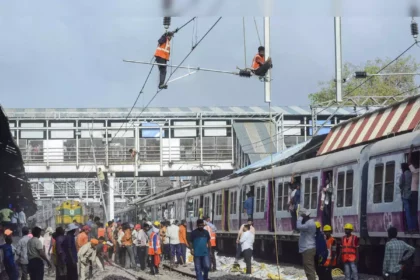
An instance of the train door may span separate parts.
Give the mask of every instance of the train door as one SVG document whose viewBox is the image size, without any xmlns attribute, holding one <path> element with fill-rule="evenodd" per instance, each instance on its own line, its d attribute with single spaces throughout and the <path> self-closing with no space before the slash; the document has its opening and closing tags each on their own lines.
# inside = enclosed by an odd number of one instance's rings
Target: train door
<svg viewBox="0 0 420 280">
<path fill-rule="evenodd" d="M 304 174 L 300 177 L 302 178 L 301 187 L 301 202 L 300 207 L 302 207 L 306 209 L 311 210 L 312 216 L 317 216 L 317 219 L 321 219 L 317 215 L 318 202 L 319 184 L 319 177 L 320 173 L 318 172 L 314 172 L 310 173 Z"/>
<path fill-rule="evenodd" d="M 268 208 L 267 210 L 268 214 L 267 216 L 268 220 L 268 231 L 270 232 L 274 232 L 275 226 L 275 210 L 274 206 L 275 190 L 275 181 L 271 181 L 271 179 L 268 183 L 268 196 L 267 194 Z"/>
<path fill-rule="evenodd" d="M 289 210 L 289 201 L 291 201 L 292 188 L 290 183 L 291 177 L 284 177 L 282 178 L 278 178 L 275 182 L 277 187 L 275 191 L 276 195 L 275 206 L 274 205 L 275 211 L 276 219 L 278 219 L 279 226 L 277 227 L 280 231 L 287 232 L 291 232 L 296 225 L 296 221 L 292 220 L 291 213 Z"/>
<path fill-rule="evenodd" d="M 240 228 L 239 221 L 239 204 L 241 203 L 238 203 L 240 194 L 239 192 L 239 188 L 233 188 L 229 190 L 229 196 L 228 207 L 227 211 L 228 229 L 234 231 L 239 229 Z"/>
<path fill-rule="evenodd" d="M 229 208 L 230 210 L 229 203 L 229 190 L 224 190 L 223 195 L 223 214 L 224 220 L 223 227 L 225 231 L 229 231 Z"/>
<path fill-rule="evenodd" d="M 211 196 L 211 203 L 210 201 L 211 209 L 210 211 L 211 215 L 211 221 L 214 221 L 215 213 L 215 194 L 214 192 Z"/>
<path fill-rule="evenodd" d="M 320 187 L 318 205 L 319 205 L 317 215 L 319 217 L 321 217 L 321 221 L 322 226 L 327 225 L 331 225 L 333 214 L 334 207 L 332 202 L 334 190 L 333 170 L 326 170 L 321 172 L 322 174 Z"/>
<path fill-rule="evenodd" d="M 223 225 L 222 206 L 222 191 L 219 191 L 213 194 L 214 198 L 214 204 L 213 202 L 214 207 L 214 211 L 213 222 L 216 227 L 222 231 L 223 231 Z"/>
<path fill-rule="evenodd" d="M 201 219 L 203 219 L 204 215 L 204 197 L 202 194 L 199 199 L 199 213 L 198 217 Z"/>
<path fill-rule="evenodd" d="M 210 195 L 206 195 L 204 196 L 203 211 L 203 215 L 206 217 L 210 217 L 210 220 L 212 220 L 212 215 L 210 207 L 211 207 L 211 193 Z"/>
<path fill-rule="evenodd" d="M 268 184 L 268 181 L 263 181 L 255 185 L 254 213 L 253 214 L 254 226 L 257 231 L 262 231 L 267 232 L 269 229 L 269 222 L 268 201 L 267 202 L 268 194 L 267 188 Z"/>
</svg>

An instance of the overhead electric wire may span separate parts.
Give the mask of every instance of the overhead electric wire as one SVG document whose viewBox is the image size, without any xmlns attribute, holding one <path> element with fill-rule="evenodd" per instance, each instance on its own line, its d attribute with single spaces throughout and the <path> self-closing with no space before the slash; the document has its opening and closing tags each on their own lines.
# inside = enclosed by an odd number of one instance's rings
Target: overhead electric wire
<svg viewBox="0 0 420 280">
<path fill-rule="evenodd" d="M 257 34 L 259 41 L 261 47 L 262 43 L 259 32 L 258 26 L 256 20 L 255 16 L 253 19 L 254 19 L 254 22 Z"/>
<path fill-rule="evenodd" d="M 379 70 L 376 74 L 378 74 L 384 70 L 406 53 L 415 45 L 416 45 L 416 42 L 411 45 L 394 59 Z M 370 80 L 375 76 L 371 76 L 368 78 L 356 87 L 345 94 L 343 97 L 346 97 L 352 93 Z M 269 137 L 261 140 L 244 145 L 243 147 L 251 146 L 252 145 L 266 141 L 271 139 L 271 137 Z M 319 114 L 332 107 L 338 103 L 333 103 L 323 109 L 320 111 L 316 113 Z M 338 106 L 336 111 L 329 117 L 334 116 L 337 111 L 346 105 L 348 106 L 348 104 L 342 103 L 344 104 Z M 301 128 L 298 126 L 293 126 L 295 127 L 291 127 L 286 130 L 284 130 L 283 133 L 289 130 L 297 128 Z M 321 126 L 317 131 L 323 128 L 323 127 L 329 120 L 328 118 Z M 278 135 L 282 133 L 282 132 L 280 132 L 272 136 L 273 137 Z M 394 96 L 397 96 L 405 94 L 407 92 L 405 92 Z M 414 90 L 418 88 L 415 88 L 408 91 L 409 92 Z"/>
<path fill-rule="evenodd" d="M 175 69 L 168 78 L 167 80 L 169 81 L 172 76 L 179 68 L 179 66 L 183 64 L 185 61 L 191 54 L 195 49 L 203 40 L 212 30 L 218 23 L 222 18 L 223 17 L 219 17 L 219 18 L 212 26 L 202 37 L 192 48 L 191 50 L 181 62 Z M 163 89 L 158 89 L 156 93 L 142 110 L 139 115 L 140 116 L 148 107 L 151 103 L 156 97 Z"/>
<path fill-rule="evenodd" d="M 141 94 L 142 94 L 145 87 L 149 78 L 154 67 L 154 65 L 153 63 L 144 83 L 135 100 L 135 101 L 126 117 L 125 116 L 125 121 L 128 120 L 128 119 L 137 103 Z M 196 17 L 194 17 L 180 27 L 175 30 L 174 33 L 176 33 L 180 31 L 183 28 L 196 19 Z M 127 123 L 123 122 L 115 134 L 111 139 L 108 143 L 112 142 L 121 129 L 121 128 Z M 153 61 L 154 57 L 154 55 L 150 61 L 151 64 Z M 171 75 L 172 76 L 173 72 Z"/>
</svg>

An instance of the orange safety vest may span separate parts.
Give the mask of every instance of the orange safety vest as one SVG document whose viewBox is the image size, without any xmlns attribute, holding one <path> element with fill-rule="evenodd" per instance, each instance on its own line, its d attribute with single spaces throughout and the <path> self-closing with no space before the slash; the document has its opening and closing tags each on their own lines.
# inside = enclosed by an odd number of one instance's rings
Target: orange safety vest
<svg viewBox="0 0 420 280">
<path fill-rule="evenodd" d="M 260 68 L 260 64 L 257 62 L 265 63 L 265 58 L 261 56 L 258 53 L 254 58 L 252 64 L 252 69 L 255 70 L 259 68 Z"/>
<path fill-rule="evenodd" d="M 159 57 L 164 59 L 168 61 L 169 61 L 170 53 L 170 40 L 167 38 L 165 43 L 158 45 L 158 46 L 155 53 L 155 57 Z"/>
<path fill-rule="evenodd" d="M 216 233 L 212 231 L 211 227 L 207 225 L 203 228 L 208 231 L 210 235 L 210 239 L 211 247 L 216 247 Z"/>
<path fill-rule="evenodd" d="M 105 228 L 98 228 L 98 238 L 101 237 L 105 237 Z"/>
<path fill-rule="evenodd" d="M 160 255 L 161 253 L 160 240 L 159 235 L 156 239 L 156 252 L 153 245 L 153 239 L 156 234 L 155 232 L 152 232 L 149 239 L 149 248 L 148 255 Z"/>
<path fill-rule="evenodd" d="M 332 236 L 331 238 L 327 239 L 326 242 L 328 253 L 328 257 L 324 264 L 324 266 L 328 267 L 331 263 L 332 266 L 336 266 L 336 256 L 332 261 L 332 245 L 334 244 L 335 240 Z"/>
<path fill-rule="evenodd" d="M 357 247 L 355 245 L 355 241 L 356 237 L 353 235 L 351 235 L 348 239 L 347 236 L 346 236 L 342 238 L 342 249 L 341 253 L 342 257 L 342 260 L 344 263 L 349 262 L 355 262 L 356 258 Z"/>
</svg>

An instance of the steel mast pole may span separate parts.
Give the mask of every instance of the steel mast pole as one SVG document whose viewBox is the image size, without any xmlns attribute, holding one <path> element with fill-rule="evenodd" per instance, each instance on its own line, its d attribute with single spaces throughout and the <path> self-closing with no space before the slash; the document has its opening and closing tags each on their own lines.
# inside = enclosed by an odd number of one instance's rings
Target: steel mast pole
<svg viewBox="0 0 420 280">
<path fill-rule="evenodd" d="M 343 83 L 342 74 L 342 58 L 341 37 L 341 17 L 334 17 L 335 42 L 335 54 L 336 86 L 336 101 L 338 102 L 342 102 L 342 81 Z"/>
<path fill-rule="evenodd" d="M 270 18 L 271 17 L 268 16 L 264 17 L 264 37 L 265 51 L 265 55 L 266 59 L 271 56 L 270 55 Z M 264 84 L 265 92 L 265 102 L 267 103 L 271 103 L 271 69 L 267 72 L 266 77 L 266 79 Z"/>
</svg>

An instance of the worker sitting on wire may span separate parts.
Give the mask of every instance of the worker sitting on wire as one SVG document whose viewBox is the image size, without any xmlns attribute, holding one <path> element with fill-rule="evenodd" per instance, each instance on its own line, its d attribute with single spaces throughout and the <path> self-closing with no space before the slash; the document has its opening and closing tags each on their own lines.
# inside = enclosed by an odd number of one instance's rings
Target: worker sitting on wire
<svg viewBox="0 0 420 280">
<path fill-rule="evenodd" d="M 167 67 L 166 65 L 169 60 L 170 56 L 170 42 L 174 34 L 173 32 L 166 32 L 166 33 L 162 35 L 160 39 L 158 41 L 158 46 L 155 53 L 156 63 L 161 64 L 165 64 L 163 65 L 159 65 L 160 76 L 159 89 L 165 89 L 168 87 L 165 83 L 166 75 L 167 71 Z"/>
<path fill-rule="evenodd" d="M 251 71 L 256 75 L 262 77 L 264 77 L 270 68 L 271 69 L 273 66 L 272 61 L 270 57 L 268 57 L 266 61 L 265 58 L 265 47 L 261 45 L 258 49 L 258 53 L 255 56 L 252 63 Z"/>
</svg>

